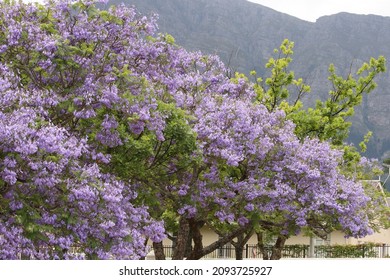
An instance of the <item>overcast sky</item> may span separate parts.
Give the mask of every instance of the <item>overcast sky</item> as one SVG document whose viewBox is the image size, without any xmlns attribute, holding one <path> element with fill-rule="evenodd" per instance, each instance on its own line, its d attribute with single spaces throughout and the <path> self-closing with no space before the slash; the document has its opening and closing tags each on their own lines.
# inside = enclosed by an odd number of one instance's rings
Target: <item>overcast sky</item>
<svg viewBox="0 0 390 280">
<path fill-rule="evenodd" d="M 314 22 L 321 16 L 335 14 L 341 12 L 348 12 L 358 14 L 373 14 L 385 16 L 390 16 L 390 0 L 248 0 L 248 1 L 257 3 L 271 8 L 278 11 L 292 15 L 301 19 Z M 23 0 L 26 2 L 33 2 L 31 1 L 43 2 L 43 0 Z"/>
<path fill-rule="evenodd" d="M 335 14 L 341 12 L 346 12 L 358 14 L 373 14 L 385 16 L 390 16 L 390 0 L 248 0 L 248 1 L 257 3 L 269 7 L 273 9 L 305 20 L 314 22 L 321 16 Z"/>
</svg>

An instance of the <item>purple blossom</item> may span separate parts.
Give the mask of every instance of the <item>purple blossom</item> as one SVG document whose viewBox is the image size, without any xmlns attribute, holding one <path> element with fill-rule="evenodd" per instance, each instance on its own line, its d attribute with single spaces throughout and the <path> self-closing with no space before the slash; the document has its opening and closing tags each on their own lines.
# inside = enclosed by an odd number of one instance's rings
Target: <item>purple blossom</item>
<svg viewBox="0 0 390 280">
<path fill-rule="evenodd" d="M 132 132 L 137 135 L 141 134 L 144 130 L 145 128 L 145 124 L 141 121 L 137 121 L 129 123 L 129 127 Z"/>
<path fill-rule="evenodd" d="M 245 209 L 245 210 L 250 212 L 254 210 L 254 205 L 251 203 L 250 203 L 246 205 L 244 209 Z"/>
<path fill-rule="evenodd" d="M 280 234 L 287 235 L 308 225 L 313 214 L 320 221 L 335 221 L 330 226 L 340 227 L 350 236 L 363 236 L 372 232 L 366 210 L 370 202 L 361 184 L 340 174 L 338 168 L 342 153 L 315 139 L 299 140 L 294 134 L 294 125 L 282 111 L 269 112 L 263 105 L 253 102 L 256 95 L 251 84 L 245 78 L 227 79 L 225 67 L 218 57 L 188 51 L 166 42 L 164 35 L 147 40 L 156 30 L 156 16 L 149 18 L 140 16 L 136 10 L 123 5 L 108 10 L 110 17 L 89 13 L 85 9 L 97 1 L 82 1 L 85 7 L 71 8 L 71 0 L 57 1 L 47 3 L 39 9 L 33 5 L 1 3 L 0 15 L 6 40 L 0 51 L 5 60 L 0 66 L 0 153 L 0 178 L 7 187 L 3 197 L 8 201 L 0 206 L 4 210 L 0 218 L 0 259 L 16 259 L 20 253 L 36 259 L 65 259 L 94 258 L 139 259 L 147 254 L 146 239 L 159 242 L 166 237 L 164 224 L 158 210 L 167 208 L 181 218 L 226 223 L 243 226 L 251 222 L 253 214 L 266 218 L 277 215 L 285 224 L 279 228 Z M 36 226 L 43 238 L 36 238 L 27 231 Z M 42 17 L 42 9 L 49 9 L 53 20 Z M 46 30 L 42 20 L 48 21 L 55 32 Z M 20 76 L 20 65 L 32 66 Z M 81 254 L 72 254 L 69 249 L 78 246 Z M 25 63 L 33 57 L 35 62 Z"/>
<path fill-rule="evenodd" d="M 8 29 L 8 33 L 7 37 L 8 41 L 8 45 L 11 46 L 17 45 L 22 34 L 22 30 L 20 26 L 15 22 L 12 22 L 14 23 L 10 25 Z"/>
<path fill-rule="evenodd" d="M 182 185 L 178 191 L 179 196 L 184 196 L 188 193 L 189 187 L 188 185 Z"/>
<path fill-rule="evenodd" d="M 244 226 L 248 223 L 249 223 L 249 220 L 245 217 L 241 216 L 243 217 L 239 217 L 238 220 L 237 219 L 239 225 Z"/>
<path fill-rule="evenodd" d="M 4 181 L 11 185 L 14 185 L 16 183 L 17 179 L 17 174 L 13 171 L 6 168 L 1 172 L 1 176 Z"/>
</svg>

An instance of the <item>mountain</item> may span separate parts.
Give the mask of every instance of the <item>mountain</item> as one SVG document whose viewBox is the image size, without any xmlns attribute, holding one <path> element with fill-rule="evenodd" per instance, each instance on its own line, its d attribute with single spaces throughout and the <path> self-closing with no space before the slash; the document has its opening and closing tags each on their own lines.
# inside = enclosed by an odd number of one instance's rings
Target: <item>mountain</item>
<svg viewBox="0 0 390 280">
<path fill-rule="evenodd" d="M 307 97 L 308 104 L 313 104 L 316 99 L 325 99 L 330 88 L 327 71 L 330 63 L 334 64 L 339 74 L 348 74 L 351 69 L 356 70 L 363 62 L 380 55 L 390 58 L 390 17 L 343 13 L 319 18 L 314 24 L 245 0 L 125 0 L 119 1 L 111 0 L 108 5 L 122 3 L 136 7 L 139 12 L 145 15 L 155 13 L 159 15 L 159 31 L 172 34 L 178 44 L 189 50 L 200 50 L 205 53 L 218 55 L 233 70 L 248 74 L 251 70 L 255 70 L 262 76 L 265 72 L 264 64 L 285 38 L 295 43 L 293 62 L 291 66 L 297 77 L 303 77 L 312 87 L 312 92 Z M 356 109 L 356 116 L 351 119 L 352 124 L 350 140 L 356 144 L 362 140 L 367 131 L 372 131 L 374 135 L 368 146 L 367 156 L 379 158 L 390 157 L 390 122 L 388 116 L 390 112 L 390 79 L 388 71 L 378 79 L 378 88 L 368 96 L 364 97 L 363 105 Z"/>
</svg>

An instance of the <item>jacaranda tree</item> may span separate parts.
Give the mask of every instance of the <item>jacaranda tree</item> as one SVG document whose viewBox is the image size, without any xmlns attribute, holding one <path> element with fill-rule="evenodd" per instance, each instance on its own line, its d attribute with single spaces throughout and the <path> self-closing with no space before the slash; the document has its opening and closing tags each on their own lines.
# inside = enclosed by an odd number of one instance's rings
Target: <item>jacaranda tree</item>
<svg viewBox="0 0 390 280">
<path fill-rule="evenodd" d="M 308 226 L 337 226 L 351 236 L 363 236 L 371 232 L 364 207 L 369 200 L 360 184 L 340 173 L 338 167 L 342 154 L 317 139 L 299 139 L 294 133 L 294 125 L 282 110 L 268 110 L 266 106 L 256 101 L 256 92 L 246 78 L 239 76 L 229 80 L 224 66 L 217 57 L 187 51 L 176 45 L 170 35 L 156 33 L 156 19 L 143 17 L 132 8 L 121 6 L 99 11 L 94 1 L 49 1 L 44 6 L 5 1 L 0 4 L 0 218 L 0 259 L 11 259 L 23 256 L 31 258 L 142 258 L 148 250 L 147 241 L 151 241 L 162 259 L 161 240 L 174 232 L 176 245 L 173 259 L 198 259 L 245 232 L 250 232 L 256 225 L 275 226 L 284 237 Z M 202 243 L 200 229 L 204 224 L 224 223 L 229 229 L 220 240 L 206 247 Z M 192 241 L 194 246 L 189 253 L 185 250 Z"/>
<path fill-rule="evenodd" d="M 137 197 L 136 186 L 127 178 L 122 179 L 113 172 L 108 172 L 111 154 L 99 152 L 105 147 L 112 148 L 121 143 L 120 135 L 114 129 L 118 127 L 115 117 L 123 112 L 128 112 L 126 119 L 137 114 L 141 119 L 156 118 L 150 125 L 157 131 L 163 117 L 149 115 L 153 103 L 135 95 L 129 95 L 130 88 L 120 94 L 118 87 L 123 86 L 127 81 L 115 84 L 116 72 L 126 66 L 112 63 L 121 61 L 121 57 L 116 57 L 115 43 L 120 49 L 120 40 L 128 40 L 133 37 L 133 44 L 141 44 L 136 39 L 148 31 L 153 22 L 132 21 L 132 10 L 119 14 L 90 15 L 90 4 L 61 1 L 39 6 L 7 1 L 1 3 L 0 60 L 1 109 L 0 118 L 0 174 L 1 208 L 0 233 L 0 259 L 17 258 L 21 255 L 31 258 L 140 258 L 147 253 L 145 244 L 148 237 L 157 243 L 165 237 L 163 224 L 152 220 L 146 206 L 136 206 L 132 203 Z M 128 120 L 128 128 L 135 131 L 135 124 Z M 127 22 L 126 29 L 116 30 Z M 125 102 L 125 98 L 138 100 Z M 132 78 L 128 74 L 123 80 Z M 143 83 L 138 83 L 137 87 L 141 88 Z M 71 252 L 76 247 L 77 254 Z"/>
<path fill-rule="evenodd" d="M 270 73 L 268 78 L 257 78 L 254 86 L 257 96 L 257 101 L 266 106 L 269 111 L 282 110 L 286 113 L 286 117 L 295 123 L 295 133 L 302 142 L 307 138 L 330 142 L 332 146 L 344 152 L 339 161 L 339 172 L 349 177 L 362 180 L 374 178 L 379 169 L 375 161 L 370 161 L 361 156 L 357 148 L 346 142 L 351 124 L 349 118 L 354 115 L 355 108 L 361 104 L 363 95 L 368 94 L 376 88 L 375 78 L 386 70 L 386 59 L 380 55 L 378 59 L 372 58 L 353 73 L 352 68 L 346 77 L 338 76 L 333 65 L 329 66 L 329 73 L 330 89 L 328 99 L 324 102 L 317 100 L 315 107 L 304 106 L 304 96 L 310 93 L 310 86 L 306 85 L 302 79 L 296 79 L 293 71 L 288 69 L 292 59 L 294 43 L 285 39 L 273 57 L 270 58 L 266 66 Z M 386 220 L 388 220 L 388 208 L 384 203 L 383 194 L 378 190 L 376 195 L 368 185 L 365 191 L 370 197 L 370 201 L 366 207 L 366 212 L 369 216 L 371 226 L 376 229 L 386 227 Z M 315 219 L 310 222 L 316 221 L 317 227 L 312 223 L 307 227 L 306 232 L 323 237 L 332 232 L 336 227 L 327 225 L 323 220 L 318 227 L 318 221 Z M 278 236 L 280 230 L 271 227 L 272 230 L 264 229 L 258 231 L 258 239 L 260 244 L 264 232 L 268 231 L 268 235 Z M 365 153 L 366 145 L 371 135 L 369 131 L 360 144 L 361 151 Z M 277 244 L 281 245 L 287 236 L 279 235 Z M 256 76 L 254 70 L 251 75 Z"/>
</svg>

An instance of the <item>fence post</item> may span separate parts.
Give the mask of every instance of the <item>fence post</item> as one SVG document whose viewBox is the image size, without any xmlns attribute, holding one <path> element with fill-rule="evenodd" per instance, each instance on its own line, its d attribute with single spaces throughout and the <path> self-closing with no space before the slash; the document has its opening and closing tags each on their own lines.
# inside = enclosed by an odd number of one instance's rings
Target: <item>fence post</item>
<svg viewBox="0 0 390 280">
<path fill-rule="evenodd" d="M 386 250 L 386 244 L 382 244 L 382 248 L 380 257 L 383 258 L 387 257 L 386 256 L 386 252 L 385 254 Z"/>
<path fill-rule="evenodd" d="M 363 252 L 362 258 L 365 258 L 365 246 L 363 243 L 362 248 L 362 254 Z"/>
<path fill-rule="evenodd" d="M 310 237 L 310 241 L 309 252 L 309 258 L 315 258 L 315 239 L 314 237 Z"/>
</svg>

